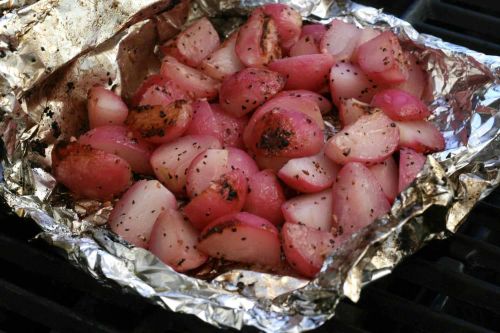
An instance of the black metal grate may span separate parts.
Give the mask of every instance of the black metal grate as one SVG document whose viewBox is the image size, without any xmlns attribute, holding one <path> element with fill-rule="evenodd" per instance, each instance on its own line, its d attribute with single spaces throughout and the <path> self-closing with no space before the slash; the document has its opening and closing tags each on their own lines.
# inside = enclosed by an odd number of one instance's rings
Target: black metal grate
<svg viewBox="0 0 500 333">
<path fill-rule="evenodd" d="M 458 234 L 446 241 L 433 242 L 413 257 L 408 259 L 391 274 L 365 288 L 358 304 L 341 301 L 335 318 L 314 332 L 374 333 L 471 332 L 500 332 L 500 191 L 496 191 L 477 206 Z M 58 255 L 55 249 L 34 238 L 39 231 L 34 223 L 8 215 L 0 209 L 0 331 L 13 332 L 165 332 L 220 332 L 193 316 L 175 314 L 148 303 L 138 297 L 121 292 L 119 288 L 109 288 L 101 285 L 88 275 L 74 268 Z M 374 0 L 358 2 L 384 8 L 389 12 L 409 20 L 420 30 L 487 53 L 500 53 L 499 24 L 500 2 L 481 0 L 423 0 L 415 2 L 411 0 L 395 1 Z M 256 332 L 250 328 L 245 328 L 243 332 Z"/>
</svg>

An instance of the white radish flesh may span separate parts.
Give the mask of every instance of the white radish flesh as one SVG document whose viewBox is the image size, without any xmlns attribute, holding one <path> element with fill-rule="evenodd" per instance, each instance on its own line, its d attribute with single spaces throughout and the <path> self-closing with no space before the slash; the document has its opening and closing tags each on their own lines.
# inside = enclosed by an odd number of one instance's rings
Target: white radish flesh
<svg viewBox="0 0 500 333">
<path fill-rule="evenodd" d="M 393 158 L 394 157 L 390 157 L 383 161 L 368 167 L 373 174 L 381 186 L 386 196 L 390 203 L 392 203 L 400 191 L 398 189 L 398 174 L 399 176 L 398 168 Z"/>
<path fill-rule="evenodd" d="M 100 86 L 94 86 L 89 90 L 88 95 L 87 105 L 90 127 L 94 128 L 106 125 L 123 125 L 128 115 L 128 107 L 122 100 L 120 96 L 116 95 L 115 93 Z"/>
<path fill-rule="evenodd" d="M 224 41 L 220 48 L 215 51 L 202 61 L 199 68 L 206 74 L 214 79 L 222 81 L 229 76 L 243 69 L 244 66 L 239 59 L 236 53 L 235 48 L 237 37 L 237 32 L 231 35 L 228 39 Z"/>
<path fill-rule="evenodd" d="M 417 152 L 412 149 L 408 148 L 403 148 L 400 150 L 399 171 L 399 178 L 398 191 L 401 192 L 405 190 L 413 181 L 417 175 L 422 169 L 426 161 L 426 157 L 422 154 Z"/>
<path fill-rule="evenodd" d="M 286 222 L 304 225 L 317 230 L 326 231 L 330 232 L 332 228 L 332 192 L 330 188 L 321 192 L 297 196 L 285 202 L 282 206 L 282 211 Z"/>
</svg>

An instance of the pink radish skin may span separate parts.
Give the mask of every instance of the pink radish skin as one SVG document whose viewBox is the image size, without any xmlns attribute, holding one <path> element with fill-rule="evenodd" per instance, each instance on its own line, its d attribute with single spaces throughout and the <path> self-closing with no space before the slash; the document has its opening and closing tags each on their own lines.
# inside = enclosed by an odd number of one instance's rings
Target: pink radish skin
<svg viewBox="0 0 500 333">
<path fill-rule="evenodd" d="M 133 185 L 120 199 L 116 204 L 110 216 L 108 224 L 113 231 L 129 242 L 139 247 L 148 248 L 151 236 L 151 232 L 158 217 L 162 212 L 168 209 L 176 209 L 177 204 L 174 195 L 156 180 L 140 180 Z"/>
<path fill-rule="evenodd" d="M 431 114 L 426 105 L 416 97 L 402 90 L 396 89 L 386 89 L 376 94 L 371 101 L 371 105 L 382 109 L 384 113 L 394 120 L 402 121 L 423 120 Z"/>
<path fill-rule="evenodd" d="M 200 153 L 192 161 L 187 171 L 186 186 L 187 193 L 189 197 L 193 198 L 200 194 L 209 187 L 211 183 L 217 180 L 228 171 L 229 151 L 225 149 L 208 149 Z"/>
<path fill-rule="evenodd" d="M 104 126 L 93 129 L 81 136 L 78 141 L 80 144 L 89 145 L 94 148 L 119 156 L 128 162 L 134 172 L 145 174 L 153 174 L 152 168 L 149 162 L 153 150 L 153 146 L 139 139 L 132 136 L 130 131 L 126 127 L 114 125 L 116 126 Z"/>
<path fill-rule="evenodd" d="M 202 72 L 181 63 L 174 58 L 169 56 L 165 56 L 162 62 L 161 71 L 160 70 L 162 76 L 172 81 L 181 89 L 193 98 L 203 98 L 212 99 L 216 98 L 218 94 L 219 82 L 206 75 Z"/>
<path fill-rule="evenodd" d="M 75 196 L 90 199 L 95 199 L 104 201 L 109 200 L 125 191 L 130 186 L 132 178 L 131 166 L 123 159 L 119 156 L 96 149 L 88 145 L 82 145 L 75 142 L 67 144 L 63 143 L 57 144 L 52 152 L 52 172 L 56 180 L 67 187 Z"/>
<path fill-rule="evenodd" d="M 417 175 L 422 169 L 426 161 L 426 157 L 422 154 L 417 152 L 412 149 L 408 148 L 401 148 L 400 152 L 399 169 L 399 176 L 398 191 L 401 192 L 405 190 L 413 181 Z"/>
<path fill-rule="evenodd" d="M 346 23 L 340 20 L 332 20 L 320 43 L 320 49 L 322 53 L 328 54 L 332 55 L 335 61 L 338 62 L 342 60 L 350 60 L 357 46 L 362 31 L 354 25 L 349 23 Z"/>
<path fill-rule="evenodd" d="M 383 161 L 368 167 L 377 180 L 381 186 L 389 202 L 392 203 L 400 191 L 398 189 L 398 174 L 399 176 L 398 168 L 393 158 L 389 156 L 389 158 Z"/>
<path fill-rule="evenodd" d="M 219 137 L 222 142 L 224 147 L 244 148 L 243 137 L 243 132 L 249 121 L 249 119 L 247 116 L 239 117 L 235 117 L 227 113 L 221 108 L 219 104 L 211 104 L 212 111 L 215 118 L 218 124 L 219 130 Z"/>
<path fill-rule="evenodd" d="M 209 148 L 221 148 L 221 144 L 215 137 L 203 135 L 187 135 L 168 143 L 159 146 L 153 153 L 150 160 L 154 172 L 157 179 L 161 181 L 170 191 L 180 195 L 185 193 L 186 177 L 188 168 L 193 159 L 199 154 Z"/>
<path fill-rule="evenodd" d="M 261 170 L 268 169 L 272 170 L 276 173 L 287 163 L 290 158 L 282 157 L 274 157 L 256 156 L 255 159 L 257 164 Z"/>
<path fill-rule="evenodd" d="M 210 105 L 206 100 L 199 100 L 193 103 L 192 102 L 193 112 L 193 117 L 185 133 L 187 135 L 209 135 L 219 139 L 221 142 L 221 130 L 219 126 L 218 122 Z"/>
<path fill-rule="evenodd" d="M 300 112 L 284 110 L 273 110 L 266 113 L 255 123 L 254 132 L 249 141 L 249 146 L 255 154 L 270 157 L 291 157 L 289 158 L 309 156 L 320 152 L 323 145 L 323 134 L 321 129 L 311 118 Z"/>
<path fill-rule="evenodd" d="M 326 257 L 334 251 L 337 246 L 337 242 L 331 233 L 310 228 L 304 225 L 289 223 L 285 223 L 281 231 L 283 242 L 283 249 L 288 262 L 297 272 L 306 277 L 313 278 L 319 272 Z"/>
<path fill-rule="evenodd" d="M 151 85 L 144 93 L 138 105 L 161 105 L 166 106 L 173 102 L 177 100 L 189 99 L 188 95 L 171 81 L 167 81 L 162 85 Z"/>
<path fill-rule="evenodd" d="M 252 68 L 247 68 L 227 78 L 221 85 L 219 100 L 220 106 L 228 113 L 236 117 L 241 117 L 257 108 L 267 100 L 275 95 L 285 87 L 285 79 L 283 75 L 266 69 Z"/>
<path fill-rule="evenodd" d="M 426 73 L 422 68 L 418 62 L 418 60 L 413 54 L 406 52 L 404 57 L 407 59 L 407 63 L 409 76 L 407 80 L 401 83 L 394 85 L 392 87 L 405 91 L 419 99 L 422 98 L 423 93 L 426 85 L 427 84 Z"/>
<path fill-rule="evenodd" d="M 371 28 L 365 27 L 360 30 L 360 34 L 357 43 L 356 47 L 353 53 L 352 52 L 351 60 L 356 61 L 358 57 L 358 52 L 359 46 L 380 35 L 382 33 L 379 31 Z"/>
<path fill-rule="evenodd" d="M 315 54 L 319 54 L 320 52 L 318 46 L 312 37 L 308 36 L 303 36 L 292 46 L 289 53 L 290 57 L 294 57 L 304 55 Z"/>
<path fill-rule="evenodd" d="M 248 67 L 263 67 L 273 60 L 281 57 L 281 49 L 279 45 L 279 40 L 277 27 L 275 22 L 263 12 L 262 8 L 258 8 L 253 11 L 251 15 L 244 25 L 240 27 L 235 47 L 236 54 L 242 63 Z"/>
<path fill-rule="evenodd" d="M 380 162 L 386 159 L 397 149 L 399 141 L 399 131 L 397 125 L 382 112 L 378 112 L 373 114 L 363 116 L 354 123 L 346 127 L 332 137 L 327 143 L 325 147 L 325 152 L 328 157 L 338 164 L 345 164 L 349 162 L 354 162 L 373 163 Z"/>
<path fill-rule="evenodd" d="M 245 202 L 244 211 L 248 212 L 261 217 L 269 221 L 275 225 L 279 225 L 283 220 L 283 216 L 280 208 L 285 201 L 285 196 L 282 188 L 276 176 L 272 170 L 267 169 L 254 174 L 250 178 L 248 185 L 248 194 Z"/>
<path fill-rule="evenodd" d="M 128 115 L 128 107 L 122 100 L 120 96 L 116 95 L 115 93 L 100 86 L 94 86 L 89 90 L 88 94 L 87 107 L 90 127 L 94 128 L 107 125 L 123 125 Z"/>
<path fill-rule="evenodd" d="M 343 126 L 350 125 L 354 123 L 360 118 L 365 115 L 368 115 L 380 110 L 370 106 L 370 105 L 359 101 L 353 98 L 341 101 L 339 109 L 339 117 Z"/>
<path fill-rule="evenodd" d="M 321 192 L 297 196 L 285 202 L 281 208 L 285 219 L 287 223 L 292 223 L 304 225 L 316 230 L 326 231 L 330 232 L 332 228 L 332 189 L 328 189 Z"/>
<path fill-rule="evenodd" d="M 250 213 L 243 212 L 222 217 L 209 225 L 201 232 L 200 237 L 199 249 L 212 257 L 233 261 L 275 267 L 280 263 L 280 249 L 279 232 L 273 224 L 266 220 Z"/>
<path fill-rule="evenodd" d="M 244 151 L 240 149 L 232 147 L 227 148 L 229 153 L 228 160 L 228 166 L 229 170 L 233 170 L 238 169 L 242 171 L 247 178 L 251 177 L 259 171 L 259 169 L 256 163 L 253 158 Z"/>
<path fill-rule="evenodd" d="M 414 121 L 396 122 L 400 133 L 400 138 L 399 145 L 402 147 L 407 147 L 421 153 L 441 151 L 445 149 L 445 143 L 443 135 L 433 123 L 423 120 L 421 121 Z"/>
<path fill-rule="evenodd" d="M 205 263 L 208 258 L 206 255 L 197 250 L 198 240 L 198 231 L 178 211 L 169 208 L 162 212 L 158 217 L 152 229 L 149 250 L 165 263 L 177 271 L 182 272 L 188 271 L 198 267 Z"/>
<path fill-rule="evenodd" d="M 334 163 L 321 152 L 313 156 L 291 159 L 279 170 L 278 177 L 290 187 L 298 191 L 305 193 L 313 193 L 324 190 L 332 185 L 339 169 L 339 166 Z"/>
<path fill-rule="evenodd" d="M 302 28 L 301 37 L 308 36 L 312 37 L 315 42 L 318 46 L 320 42 L 327 30 L 325 25 L 321 24 L 307 24 L 309 25 L 304 25 Z"/>
<path fill-rule="evenodd" d="M 302 17 L 296 10 L 285 4 L 267 4 L 262 7 L 264 14 L 270 16 L 276 25 L 280 44 L 283 50 L 288 50 L 296 43 L 300 36 L 302 24 Z"/>
<path fill-rule="evenodd" d="M 328 75 L 334 62 L 333 58 L 329 55 L 325 54 L 312 54 L 308 55 L 305 55 L 280 59 L 274 61 L 269 64 L 269 69 L 280 73 L 286 77 L 286 82 L 285 89 L 289 90 L 296 89 L 302 89 L 316 91 L 328 82 Z"/>
<path fill-rule="evenodd" d="M 218 179 L 211 182 L 210 186 L 189 202 L 184 208 L 184 212 L 191 222 L 197 229 L 201 230 L 210 222 L 222 216 L 241 211 L 244 205 L 246 199 L 248 188 L 246 178 L 242 171 L 238 170 L 234 170 L 224 174 Z"/>
<path fill-rule="evenodd" d="M 136 136 L 141 138 L 148 142 L 156 144 L 160 144 L 172 141 L 184 134 L 188 127 L 191 121 L 193 112 L 191 104 L 183 100 L 178 100 L 166 106 L 162 105 L 150 105 L 140 106 L 134 109 L 129 113 L 126 124 Z"/>
<path fill-rule="evenodd" d="M 157 86 L 162 87 L 166 85 L 169 81 L 165 78 L 158 74 L 154 74 L 148 76 L 137 89 L 132 98 L 131 99 L 131 103 L 130 103 L 132 107 L 136 107 L 141 101 L 144 95 L 149 89 L 152 86 Z"/>
<path fill-rule="evenodd" d="M 333 186 L 332 198 L 333 220 L 333 225 L 338 235 L 349 236 L 371 223 L 376 219 L 387 213 L 390 209 L 390 205 L 380 185 L 375 177 L 366 166 L 360 163 L 348 163 L 339 172 L 336 183 Z"/>
<path fill-rule="evenodd" d="M 391 84 L 404 82 L 409 76 L 408 69 L 405 57 L 397 38 L 390 30 L 382 33 L 378 36 L 359 46 L 357 53 L 357 62 L 365 74 L 379 84 Z"/>
<path fill-rule="evenodd" d="M 339 106 L 342 100 L 354 98 L 362 102 L 369 103 L 374 95 L 378 90 L 379 86 L 366 76 L 358 66 L 348 63 L 337 63 L 331 68 L 330 77 L 330 90 L 333 103 Z"/>
<path fill-rule="evenodd" d="M 325 114 L 331 111 L 333 107 L 331 102 L 327 98 L 323 96 L 318 93 L 306 90 L 289 90 L 287 91 L 283 91 L 276 95 L 275 98 L 283 96 L 289 96 L 296 97 L 302 99 L 307 99 L 312 101 L 316 103 L 320 110 L 321 114 Z"/>
<path fill-rule="evenodd" d="M 244 68 L 244 66 L 239 59 L 236 53 L 235 48 L 237 37 L 237 32 L 231 35 L 228 39 L 224 41 L 220 48 L 215 51 L 202 61 L 199 68 L 207 75 L 217 80 L 221 81 Z"/>
<path fill-rule="evenodd" d="M 218 34 L 211 23 L 205 16 L 197 20 L 183 31 L 174 39 L 170 41 L 164 46 L 162 48 L 164 54 L 172 55 L 182 62 L 189 66 L 196 67 L 205 58 L 219 47 L 220 41 Z"/>
</svg>

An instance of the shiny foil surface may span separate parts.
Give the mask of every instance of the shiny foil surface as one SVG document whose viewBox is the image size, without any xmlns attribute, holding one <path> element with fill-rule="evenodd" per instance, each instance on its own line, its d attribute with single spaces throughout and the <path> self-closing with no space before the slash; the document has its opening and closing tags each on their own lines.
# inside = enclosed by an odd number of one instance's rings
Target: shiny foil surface
<svg viewBox="0 0 500 333">
<path fill-rule="evenodd" d="M 64 251 L 71 262 L 106 284 L 119 286 L 173 311 L 193 314 L 212 325 L 239 328 L 249 324 L 267 332 L 298 332 L 318 327 L 334 314 L 336 305 L 343 296 L 357 301 L 363 285 L 389 273 L 399 261 L 424 245 L 428 240 L 447 237 L 457 229 L 477 202 L 500 184 L 500 57 L 485 55 L 417 32 L 406 22 L 375 9 L 344 1 L 318 0 L 285 1 L 299 10 L 306 20 L 325 23 L 336 17 L 360 25 L 393 30 L 400 38 L 404 47 L 415 54 L 430 74 L 427 96 L 433 111 L 432 121 L 439 126 L 446 139 L 446 151 L 429 155 L 426 165 L 413 185 L 402 193 L 395 202 L 390 213 L 356 234 L 340 249 L 327 259 L 319 275 L 311 281 L 289 276 L 257 272 L 247 267 L 222 265 L 217 262 L 192 276 L 176 273 L 146 250 L 133 247 L 103 227 L 114 203 L 88 200 L 75 201 L 59 189 L 50 173 L 50 152 L 56 140 L 76 138 L 88 128 L 86 112 L 86 92 L 93 85 L 99 83 L 120 93 L 127 101 L 145 76 L 159 69 L 159 61 L 155 53 L 155 45 L 174 36 L 185 22 L 205 14 L 209 15 L 221 34 L 227 34 L 242 22 L 249 9 L 267 2 L 254 0 L 202 0 L 196 1 L 120 0 L 80 1 L 74 0 L 0 1 L 0 97 L 3 177 L 0 187 L 1 196 L 17 214 L 31 218 L 43 229 L 41 237 Z"/>
</svg>

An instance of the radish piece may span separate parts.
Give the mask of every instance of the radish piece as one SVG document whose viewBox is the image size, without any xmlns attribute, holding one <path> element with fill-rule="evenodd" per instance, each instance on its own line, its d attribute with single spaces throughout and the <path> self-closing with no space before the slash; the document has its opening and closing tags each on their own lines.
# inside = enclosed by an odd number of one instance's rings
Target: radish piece
<svg viewBox="0 0 500 333">
<path fill-rule="evenodd" d="M 309 55 L 305 55 L 275 60 L 269 64 L 269 69 L 280 73 L 286 76 L 286 82 L 285 89 L 302 89 L 314 91 L 320 90 L 322 86 L 328 82 L 328 75 L 334 62 L 333 58 L 329 55 L 323 54 L 311 54 Z"/>
<path fill-rule="evenodd" d="M 252 13 L 244 25 L 240 27 L 235 47 L 236 53 L 243 64 L 248 67 L 262 67 L 274 59 L 281 58 L 281 49 L 279 45 L 278 30 L 275 22 L 268 16 L 264 14 L 262 8 L 257 8 Z"/>
<path fill-rule="evenodd" d="M 319 126 L 308 116 L 300 112 L 284 110 L 271 110 L 263 115 L 255 124 L 254 131 L 249 140 L 249 147 L 255 154 L 269 157 L 273 156 L 284 157 L 301 157 L 308 156 L 319 153 L 323 145 L 323 133 Z"/>
<path fill-rule="evenodd" d="M 376 94 L 371 101 L 371 105 L 382 109 L 386 115 L 387 115 L 392 119 L 401 121 L 422 120 L 428 117 L 431 113 L 425 104 L 417 98 L 410 94 L 402 90 L 396 89 L 386 89 Z"/>
<path fill-rule="evenodd" d="M 278 3 L 276 4 L 267 4 L 262 7 L 264 14 L 270 16 L 275 24 L 278 32 L 279 40 L 281 47 L 285 50 L 287 50 L 295 44 L 300 37 L 302 24 L 302 17 L 296 10 L 287 5 Z"/>
<path fill-rule="evenodd" d="M 76 196 L 90 199 L 105 200 L 110 200 L 115 196 L 123 192 L 130 186 L 132 177 L 131 167 L 125 160 L 118 156 L 93 148 L 88 145 L 83 145 L 76 143 L 58 143 L 52 151 L 52 172 L 56 180 L 64 185 Z"/>
<path fill-rule="evenodd" d="M 120 199 L 116 204 L 110 216 L 108 224 L 113 231 L 129 242 L 139 247 L 148 248 L 151 235 L 151 231 L 159 215 L 164 211 L 168 209 L 175 209 L 177 205 L 174 195 L 156 180 L 140 180 L 133 185 Z"/>
<path fill-rule="evenodd" d="M 165 85 L 168 81 L 167 79 L 158 74 L 153 74 L 155 75 L 149 75 L 142 83 L 136 91 L 131 99 L 131 103 L 132 107 L 136 107 L 140 102 L 143 97 L 147 90 L 148 91 L 151 86 L 157 86 L 161 87 Z"/>
<path fill-rule="evenodd" d="M 290 57 L 294 57 L 303 55 L 314 54 L 319 54 L 320 52 L 318 46 L 312 37 L 308 36 L 303 36 L 292 46 L 289 53 Z"/>
<path fill-rule="evenodd" d="M 357 53 L 357 61 L 360 67 L 366 75 L 378 83 L 385 84 L 401 83 L 408 79 L 409 76 L 405 56 L 402 50 L 397 37 L 390 30 L 382 33 L 378 36 L 359 46 Z"/>
<path fill-rule="evenodd" d="M 127 119 L 128 111 L 127 105 L 122 101 L 121 97 L 117 95 L 112 91 L 106 89 L 100 86 L 94 86 L 89 90 L 87 104 L 88 114 L 90 127 L 94 128 L 106 125 L 123 125 L 126 119 Z"/>
<path fill-rule="evenodd" d="M 401 192 L 405 190 L 413 181 L 422 169 L 426 161 L 426 157 L 422 154 L 417 152 L 412 149 L 408 148 L 401 148 L 400 152 L 399 167 L 399 178 L 398 191 Z"/>
<path fill-rule="evenodd" d="M 179 272 L 184 272 L 198 267 L 205 263 L 208 258 L 205 254 L 197 250 L 198 240 L 198 231 L 176 210 L 168 208 L 162 213 L 158 217 L 152 229 L 149 250 L 165 263 Z"/>
<path fill-rule="evenodd" d="M 171 141 L 181 136 L 187 129 L 192 118 L 192 106 L 184 100 L 178 100 L 166 106 L 162 105 L 156 105 L 152 106 L 148 105 L 140 106 L 132 110 L 129 114 L 126 123 L 128 127 L 139 137 L 151 143 L 159 144 Z"/>
<path fill-rule="evenodd" d="M 429 152 L 441 151 L 445 149 L 445 143 L 443 135 L 433 123 L 423 120 L 421 121 L 414 121 L 396 122 L 398 129 L 399 127 L 400 137 L 399 145 L 402 147 L 406 147 L 411 148 L 418 152 L 424 153 Z"/>
<path fill-rule="evenodd" d="M 211 136 L 201 135 L 187 135 L 160 146 L 153 152 L 150 161 L 157 179 L 161 181 L 169 190 L 178 193 L 185 192 L 187 170 L 193 159 L 199 154 L 209 148 L 221 148 L 220 142 L 215 138 Z"/>
<path fill-rule="evenodd" d="M 338 234 L 343 234 L 343 237 L 349 236 L 371 223 L 376 219 L 387 213 L 391 207 L 380 185 L 375 177 L 366 166 L 360 163 L 353 162 L 345 165 L 339 172 L 336 183 L 333 185 L 332 198 L 333 220 L 333 226 Z"/>
<path fill-rule="evenodd" d="M 377 91 L 378 87 L 372 80 L 367 77 L 359 67 L 353 64 L 345 63 L 337 63 L 331 68 L 330 77 L 330 89 L 333 102 L 338 106 L 340 106 L 340 102 L 345 99 L 354 98 L 362 102 L 369 103 L 374 95 Z"/>
<path fill-rule="evenodd" d="M 243 132 L 249 121 L 249 117 L 245 116 L 238 118 L 228 114 L 217 104 L 210 104 L 211 107 L 219 128 L 219 138 L 222 142 L 224 147 L 231 147 L 242 148 L 244 147 L 243 140 Z"/>
<path fill-rule="evenodd" d="M 357 61 L 358 55 L 359 46 L 380 35 L 381 33 L 380 31 L 367 27 L 363 27 L 360 31 L 360 33 L 355 50 L 352 54 L 351 58 L 353 61 Z"/>
<path fill-rule="evenodd" d="M 275 226 L 268 221 L 264 219 L 249 213 L 243 212 L 222 217 L 209 225 L 201 232 L 200 238 L 199 249 L 212 257 L 239 262 L 254 264 L 260 264 L 272 267 L 277 266 L 280 262 L 280 250 L 279 233 Z"/>
<path fill-rule="evenodd" d="M 325 97 L 315 92 L 310 91 L 306 90 L 291 90 L 287 91 L 283 91 L 278 94 L 275 98 L 283 96 L 291 96 L 303 99 L 307 99 L 312 101 L 316 103 L 320 110 L 321 114 L 325 114 L 331 111 L 333 107 L 330 101 Z"/>
<path fill-rule="evenodd" d="M 346 126 L 356 122 L 359 118 L 365 115 L 368 115 L 380 110 L 376 108 L 372 107 L 368 104 L 359 101 L 353 98 L 348 99 L 340 101 L 339 113 L 339 117 L 343 126 Z"/>
<path fill-rule="evenodd" d="M 184 207 L 184 211 L 189 220 L 196 228 L 201 230 L 210 222 L 222 216 L 241 211 L 244 205 L 246 199 L 248 188 L 246 178 L 242 171 L 238 170 L 234 170 L 224 174 L 218 179 L 212 182 L 208 188 L 195 197 Z"/>
<path fill-rule="evenodd" d="M 334 251 L 337 246 L 336 241 L 331 233 L 310 228 L 304 225 L 289 223 L 284 223 L 281 233 L 283 241 L 283 249 L 288 263 L 299 273 L 310 278 L 314 277 L 320 270 L 326 257 Z"/>
<path fill-rule="evenodd" d="M 248 193 L 243 210 L 266 219 L 275 225 L 279 225 L 283 220 L 283 215 L 281 209 L 282 204 L 285 202 L 285 196 L 282 188 L 277 178 L 272 170 L 266 169 L 251 176 L 248 185 Z"/>
<path fill-rule="evenodd" d="M 187 135 L 209 135 L 219 139 L 221 142 L 221 130 L 219 126 L 218 122 L 210 105 L 206 100 L 199 100 L 193 103 L 192 102 L 193 112 L 193 117 L 185 133 Z"/>
<path fill-rule="evenodd" d="M 312 193 L 324 190 L 332 185 L 340 166 L 338 166 L 325 156 L 324 152 L 319 152 L 321 153 L 312 156 L 292 159 L 288 161 L 278 173 L 279 178 L 289 186 L 298 191 L 306 193 Z"/>
<path fill-rule="evenodd" d="M 398 146 L 399 138 L 399 131 L 397 125 L 381 111 L 373 114 L 363 116 L 354 123 L 346 127 L 332 137 L 326 144 L 325 152 L 327 156 L 337 163 L 341 164 L 345 164 L 349 162 L 356 162 L 371 163 L 383 161 L 387 158 L 395 151 Z"/>
<path fill-rule="evenodd" d="M 332 192 L 330 188 L 321 192 L 297 196 L 285 202 L 281 208 L 286 222 L 305 225 L 316 230 L 326 231 L 330 231 L 332 227 Z"/>
<path fill-rule="evenodd" d="M 312 37 L 316 44 L 319 45 L 320 42 L 327 30 L 325 25 L 321 24 L 307 24 L 302 27 L 301 37 L 308 36 Z"/>
<path fill-rule="evenodd" d="M 183 31 L 179 33 L 176 38 L 168 42 L 162 49 L 163 53 L 174 56 L 180 61 L 190 66 L 195 67 L 206 57 L 219 47 L 220 40 L 216 30 L 211 23 L 205 16 L 197 20 Z"/>
<path fill-rule="evenodd" d="M 215 80 L 201 72 L 195 69 L 178 62 L 175 58 L 169 56 L 165 56 L 162 62 L 161 71 L 161 75 L 171 80 L 179 87 L 194 98 L 203 98 L 212 99 L 216 97 L 218 93 L 219 83 Z"/>
<path fill-rule="evenodd" d="M 335 19 L 331 22 L 320 43 L 320 49 L 322 53 L 331 54 L 336 62 L 343 60 L 350 60 L 353 53 L 358 43 L 358 41 L 361 35 L 361 30 L 353 24 L 343 22 L 343 21 Z"/>
<path fill-rule="evenodd" d="M 256 163 L 251 156 L 244 151 L 240 149 L 232 147 L 227 148 L 229 153 L 228 160 L 228 169 L 233 170 L 238 169 L 242 171 L 247 178 L 251 177 L 259 171 L 258 167 Z"/>
<path fill-rule="evenodd" d="M 283 157 L 274 157 L 256 156 L 255 159 L 257 164 L 261 170 L 268 169 L 272 170 L 276 173 L 288 162 L 289 158 Z"/>
<path fill-rule="evenodd" d="M 131 134 L 127 128 L 123 126 L 118 126 L 104 126 L 93 129 L 81 136 L 78 141 L 81 145 L 89 145 L 93 148 L 101 150 L 119 156 L 128 162 L 134 172 L 146 174 L 152 174 L 152 168 L 149 162 L 153 149 L 151 145 L 137 138 L 132 137 Z"/>
<path fill-rule="evenodd" d="M 175 84 L 171 81 L 167 81 L 162 85 L 151 85 L 144 93 L 138 105 L 162 105 L 166 106 L 177 100 L 185 100 L 189 99 L 188 95 Z"/>
<path fill-rule="evenodd" d="M 394 87 L 405 91 L 420 99 L 422 97 L 427 81 L 426 76 L 426 72 L 423 70 L 418 62 L 418 60 L 412 53 L 405 52 L 405 56 L 407 60 L 407 63 L 409 76 L 407 80 L 403 82 L 393 86 Z"/>
<path fill-rule="evenodd" d="M 233 116 L 240 117 L 252 111 L 283 89 L 285 85 L 285 78 L 281 74 L 266 69 L 252 68 L 247 68 L 229 77 L 222 83 L 220 91 L 219 102 L 222 108 Z"/>
<path fill-rule="evenodd" d="M 220 48 L 212 53 L 200 63 L 200 68 L 204 73 L 213 78 L 221 81 L 244 68 L 244 66 L 239 59 L 236 53 L 235 48 L 237 37 L 237 32 L 232 34 L 229 38 L 224 41 Z"/>
<path fill-rule="evenodd" d="M 377 180 L 381 186 L 389 202 L 392 203 L 400 191 L 398 191 L 398 168 L 393 158 L 389 156 L 389 158 L 383 161 L 369 167 L 370 170 Z"/>
<path fill-rule="evenodd" d="M 192 198 L 200 194 L 209 187 L 211 183 L 217 180 L 228 171 L 229 150 L 223 149 L 207 149 L 206 151 L 199 153 L 197 157 L 193 159 L 187 171 L 186 186 L 188 196 Z"/>
</svg>

